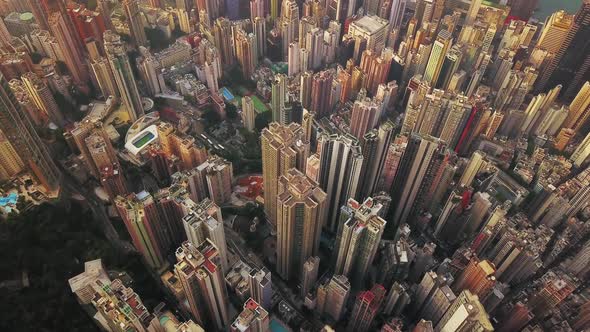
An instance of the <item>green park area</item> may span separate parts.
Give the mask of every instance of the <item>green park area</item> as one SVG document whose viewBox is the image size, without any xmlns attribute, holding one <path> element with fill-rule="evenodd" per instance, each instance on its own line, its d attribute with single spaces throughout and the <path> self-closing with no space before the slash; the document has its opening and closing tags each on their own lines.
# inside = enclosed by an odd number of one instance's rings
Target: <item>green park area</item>
<svg viewBox="0 0 590 332">
<path fill-rule="evenodd" d="M 245 86 L 241 85 L 240 85 L 235 88 L 240 96 L 243 96 L 251 94 L 251 93 Z"/>
<path fill-rule="evenodd" d="M 262 102 L 258 96 L 254 95 L 251 96 L 255 108 L 257 113 L 260 114 L 268 111 L 268 108 L 265 103 Z"/>
<path fill-rule="evenodd" d="M 228 87 L 221 88 L 226 90 L 234 96 L 234 103 L 236 103 L 238 107 L 241 107 L 242 96 L 250 96 L 252 100 L 257 114 L 261 114 L 267 112 L 269 109 L 265 103 L 255 94 L 254 94 L 243 85 L 238 85 L 235 89 L 237 93 L 233 94 L 233 90 Z"/>
</svg>

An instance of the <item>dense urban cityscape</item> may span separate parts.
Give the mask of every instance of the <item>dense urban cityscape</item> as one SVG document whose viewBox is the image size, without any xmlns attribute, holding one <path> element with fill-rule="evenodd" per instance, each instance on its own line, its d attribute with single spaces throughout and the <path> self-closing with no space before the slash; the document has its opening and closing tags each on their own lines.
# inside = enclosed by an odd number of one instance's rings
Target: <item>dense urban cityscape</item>
<svg viewBox="0 0 590 332">
<path fill-rule="evenodd" d="M 542 12 L 547 0 L 0 0 L 0 331 L 230 332 L 369 332 L 499 332 L 590 331 L 590 0 L 561 0 L 563 10 Z"/>
</svg>

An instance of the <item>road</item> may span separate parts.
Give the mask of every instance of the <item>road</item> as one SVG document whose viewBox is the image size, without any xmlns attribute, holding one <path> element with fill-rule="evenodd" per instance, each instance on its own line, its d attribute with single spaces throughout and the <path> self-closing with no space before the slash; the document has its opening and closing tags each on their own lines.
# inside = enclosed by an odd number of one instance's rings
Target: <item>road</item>
<svg viewBox="0 0 590 332">
<path fill-rule="evenodd" d="M 105 210 L 105 206 L 96 196 L 92 190 L 89 190 L 84 186 L 79 185 L 66 171 L 62 169 L 63 176 L 62 183 L 62 190 L 66 190 L 70 195 L 75 195 L 77 194 L 85 198 L 87 205 L 91 210 L 95 219 L 100 225 L 104 235 L 115 248 L 126 254 L 136 252 L 135 248 L 129 242 L 122 240 L 119 236 Z"/>
<path fill-rule="evenodd" d="M 75 180 L 64 171 L 62 187 L 70 196 L 79 195 L 85 198 L 87 205 L 91 210 L 95 219 L 100 225 L 105 236 L 114 247 L 122 253 L 126 254 L 136 252 L 135 248 L 127 241 L 122 240 L 112 224 L 110 219 L 107 214 L 104 204 L 97 198 L 92 189 L 77 184 Z M 225 232 L 228 246 L 246 263 L 257 268 L 264 266 L 263 259 L 254 253 L 245 243 L 238 233 L 229 227 L 224 223 Z M 322 329 L 325 324 L 316 317 L 311 314 L 302 312 L 297 309 L 301 307 L 301 303 L 297 304 L 292 299 L 296 296 L 287 290 L 290 290 L 285 283 L 274 273 L 272 275 L 272 282 L 273 292 L 278 293 L 284 301 L 296 311 L 296 313 L 312 324 L 314 331 L 318 331 Z"/>
<path fill-rule="evenodd" d="M 283 280 L 280 279 L 274 271 L 273 271 L 271 279 L 272 279 L 272 285 L 273 293 L 277 293 L 281 298 L 307 322 L 311 323 L 314 331 L 320 331 L 325 325 L 323 322 L 312 314 L 305 313 L 300 311 L 301 303 L 297 303 L 292 299 L 296 296 L 288 290 L 290 290 Z M 263 259 L 251 250 L 245 243 L 238 233 L 229 227 L 224 223 L 225 228 L 226 241 L 228 245 L 233 251 L 237 253 L 242 261 L 249 265 L 259 269 L 264 266 Z"/>
</svg>

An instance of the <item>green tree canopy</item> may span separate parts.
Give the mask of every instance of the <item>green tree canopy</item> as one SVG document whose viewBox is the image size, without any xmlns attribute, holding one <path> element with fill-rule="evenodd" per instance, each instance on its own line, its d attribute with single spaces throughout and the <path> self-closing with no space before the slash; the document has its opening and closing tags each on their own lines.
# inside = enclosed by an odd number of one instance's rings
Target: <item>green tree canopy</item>
<svg viewBox="0 0 590 332">
<path fill-rule="evenodd" d="M 239 114 L 238 114 L 236 106 L 232 103 L 226 103 L 226 109 L 225 107 L 227 117 L 232 120 L 233 120 L 237 119 Z"/>
<path fill-rule="evenodd" d="M 68 285 L 68 279 L 82 272 L 85 261 L 101 258 L 107 269 L 128 271 L 134 280 L 134 289 L 145 302 L 153 303 L 162 299 L 162 295 L 137 255 L 125 255 L 114 249 L 105 237 L 89 211 L 85 211 L 79 204 L 72 202 L 71 207 L 45 204 L 31 208 L 19 215 L 12 214 L 8 220 L 0 221 L 0 280 L 11 280 L 27 272 L 30 286 L 17 291 L 9 291 L 5 288 L 0 288 L 0 311 L 2 315 L 0 322 L 0 331 L 98 331 L 97 326 L 77 302 Z"/>
<path fill-rule="evenodd" d="M 255 127 L 259 132 L 266 128 L 272 120 L 272 112 L 268 111 L 257 115 L 255 119 Z"/>
<path fill-rule="evenodd" d="M 209 107 L 208 108 L 204 108 L 203 111 L 202 117 L 208 127 L 214 126 L 218 124 L 222 121 L 221 116 L 213 109 Z"/>
</svg>

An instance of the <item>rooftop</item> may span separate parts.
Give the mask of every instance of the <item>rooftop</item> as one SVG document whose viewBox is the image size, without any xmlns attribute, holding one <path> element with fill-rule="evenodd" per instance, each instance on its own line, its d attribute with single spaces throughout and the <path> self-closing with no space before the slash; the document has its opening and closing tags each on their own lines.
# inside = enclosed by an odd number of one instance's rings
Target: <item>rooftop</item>
<svg viewBox="0 0 590 332">
<path fill-rule="evenodd" d="M 386 27 L 388 23 L 388 21 L 375 15 L 366 15 L 355 21 L 350 24 L 354 25 L 356 29 L 362 30 L 369 34 L 373 34 Z"/>
</svg>

